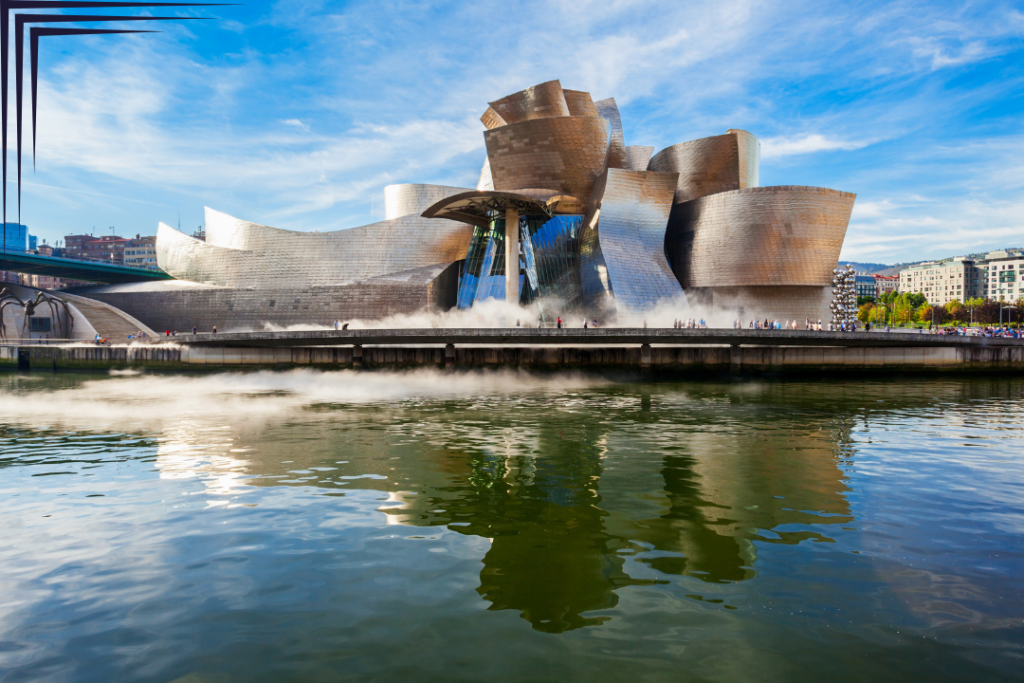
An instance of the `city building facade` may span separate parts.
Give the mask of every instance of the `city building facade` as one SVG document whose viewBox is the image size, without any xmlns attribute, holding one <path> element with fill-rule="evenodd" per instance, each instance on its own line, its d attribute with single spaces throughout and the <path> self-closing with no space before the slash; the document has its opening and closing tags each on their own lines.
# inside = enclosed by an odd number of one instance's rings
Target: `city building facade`
<svg viewBox="0 0 1024 683">
<path fill-rule="evenodd" d="M 980 287 L 984 280 L 983 272 L 975 262 L 961 257 L 947 260 L 923 263 L 911 266 L 901 271 L 900 275 L 899 292 L 923 294 L 930 304 L 943 305 L 955 300 L 962 301 L 980 296 Z"/>
<path fill-rule="evenodd" d="M 158 267 L 158 262 L 156 250 L 156 236 L 148 236 L 144 237 L 137 235 L 135 239 L 130 239 L 124 244 L 124 264 L 141 266 L 154 268 Z"/>
<path fill-rule="evenodd" d="M 855 282 L 856 294 L 858 298 L 863 297 L 876 297 L 876 285 L 875 276 L 861 273 L 855 274 Z"/>
<path fill-rule="evenodd" d="M 26 225 L 8 222 L 4 224 L 3 235 L 3 246 L 4 250 L 9 251 L 23 252 L 27 250 L 29 241 L 28 228 Z"/>
<path fill-rule="evenodd" d="M 875 290 L 874 297 L 879 298 L 893 292 L 899 292 L 900 277 L 898 275 L 894 276 L 888 276 L 876 274 L 873 277 L 875 285 Z"/>
<path fill-rule="evenodd" d="M 964 301 L 977 298 L 999 301 L 1017 301 L 1024 296 L 1024 285 L 1019 274 L 1024 266 L 1024 249 L 1007 249 L 919 264 L 901 270 L 899 277 L 899 291 L 923 294 L 930 303 L 944 305 L 954 300 Z"/>
</svg>

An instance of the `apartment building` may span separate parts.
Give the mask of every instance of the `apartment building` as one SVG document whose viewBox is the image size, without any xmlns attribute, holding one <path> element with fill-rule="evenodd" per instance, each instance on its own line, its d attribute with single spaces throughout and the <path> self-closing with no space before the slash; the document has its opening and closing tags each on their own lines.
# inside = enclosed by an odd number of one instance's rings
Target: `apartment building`
<svg viewBox="0 0 1024 683">
<path fill-rule="evenodd" d="M 974 298 L 1009 301 L 1016 301 L 1024 296 L 1024 285 L 1019 274 L 1024 266 L 1024 249 L 1005 249 L 915 265 L 901 271 L 899 277 L 899 291 L 924 294 L 930 303 L 942 305 L 955 299 L 962 301 Z"/>
<path fill-rule="evenodd" d="M 875 286 L 875 293 L 876 299 L 891 292 L 898 292 L 899 288 L 900 276 L 887 276 L 875 274 L 873 275 Z"/>
<path fill-rule="evenodd" d="M 984 291 L 980 296 L 997 301 L 1017 301 L 1024 296 L 1024 281 L 1022 281 L 1020 273 L 1024 267 L 1024 255 L 1007 256 L 990 259 L 981 266 L 984 284 Z"/>
<path fill-rule="evenodd" d="M 930 304 L 944 305 L 954 300 L 962 301 L 979 296 L 984 278 L 980 269 L 974 262 L 961 257 L 951 259 L 918 264 L 905 269 L 900 272 L 898 287 L 900 292 L 923 294 Z"/>
<path fill-rule="evenodd" d="M 156 244 L 156 236 L 141 237 L 138 233 L 135 239 L 130 239 L 125 243 L 124 250 L 124 262 L 127 264 L 143 266 L 154 268 L 157 267 Z"/>
</svg>

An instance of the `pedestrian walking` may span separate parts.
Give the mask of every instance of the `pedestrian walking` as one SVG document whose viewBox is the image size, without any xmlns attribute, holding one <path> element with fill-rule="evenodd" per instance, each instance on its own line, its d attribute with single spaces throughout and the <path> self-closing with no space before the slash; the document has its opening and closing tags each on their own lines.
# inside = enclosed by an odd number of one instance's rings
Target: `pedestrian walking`
<svg viewBox="0 0 1024 683">
<path fill-rule="evenodd" d="M 560 329 L 562 328 L 562 320 L 559 316 L 557 319 L 557 328 Z"/>
<path fill-rule="evenodd" d="M 215 334 L 217 333 L 217 329 L 216 326 L 213 326 L 212 331 L 213 334 Z"/>
<path fill-rule="evenodd" d="M 192 334 L 195 335 L 197 334 L 197 327 L 195 326 L 193 326 L 192 330 Z"/>
</svg>

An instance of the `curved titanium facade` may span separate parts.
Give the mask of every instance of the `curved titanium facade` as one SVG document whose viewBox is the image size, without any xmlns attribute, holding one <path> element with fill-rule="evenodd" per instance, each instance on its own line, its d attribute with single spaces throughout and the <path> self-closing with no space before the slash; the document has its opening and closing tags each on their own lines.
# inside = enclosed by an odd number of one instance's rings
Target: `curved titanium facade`
<svg viewBox="0 0 1024 683">
<path fill-rule="evenodd" d="M 538 188 L 550 189 L 579 198 L 585 203 L 589 200 L 594 184 L 604 169 L 609 146 L 609 126 L 603 118 L 563 116 L 526 121 L 486 131 L 484 135 L 494 189 L 498 191 Z"/>
<path fill-rule="evenodd" d="M 583 304 L 588 308 L 605 308 L 610 298 L 633 310 L 642 311 L 652 308 L 658 301 L 669 298 L 681 298 L 683 292 L 665 257 L 665 233 L 677 180 L 675 174 L 608 169 L 600 182 L 585 219 L 580 252 L 581 283 Z"/>
<path fill-rule="evenodd" d="M 643 171 L 648 170 L 650 160 L 654 151 L 654 146 L 629 146 L 625 148 L 625 166 L 626 170 Z"/>
<path fill-rule="evenodd" d="M 385 219 L 388 220 L 410 215 L 420 215 L 426 208 L 447 197 L 468 191 L 468 188 L 462 188 L 446 186 L 425 184 L 395 184 L 384 187 L 384 197 Z"/>
<path fill-rule="evenodd" d="M 288 231 L 239 220 L 207 208 L 207 241 L 203 242 L 184 235 L 165 225 L 160 226 L 157 238 L 157 260 L 162 269 L 179 279 L 231 287 L 264 289 L 292 285 L 297 281 L 321 284 L 344 284 L 388 274 L 456 261 L 464 258 L 471 234 L 470 226 L 446 220 L 427 220 L 415 214 L 352 229 L 321 233 Z"/>
<path fill-rule="evenodd" d="M 263 325 L 328 324 L 334 320 L 358 317 L 373 318 L 431 307 L 449 308 L 455 305 L 459 267 L 473 235 L 471 226 L 447 220 L 429 220 L 413 214 L 362 227 L 326 233 L 293 232 L 256 224 L 206 209 L 207 241 L 196 240 L 163 224 L 159 225 L 156 249 L 159 266 L 179 280 L 162 287 L 106 287 L 82 289 L 82 294 L 118 306 L 156 329 L 189 329 L 193 326 L 216 325 L 221 329 L 257 329 Z M 404 195 L 407 201 L 426 201 L 413 191 Z M 464 190 L 436 187 L 425 194 Z"/>
<path fill-rule="evenodd" d="M 684 288 L 771 286 L 786 285 L 829 286 L 840 252 L 856 195 L 829 189 L 797 186 L 778 186 L 747 189 L 717 194 L 676 205 L 673 209 L 665 242 L 667 252 L 676 274 Z"/>
<path fill-rule="evenodd" d="M 569 108 L 559 80 L 554 80 L 531 87 L 491 103 L 488 111 L 495 114 L 508 125 L 530 120 L 542 118 L 570 116 Z"/>
<path fill-rule="evenodd" d="M 608 98 L 594 103 L 600 116 L 606 119 L 611 127 L 611 138 L 607 163 L 607 168 L 626 168 L 626 149 L 623 128 L 620 113 L 614 98 Z"/>
<path fill-rule="evenodd" d="M 752 134 L 739 130 L 730 130 L 727 134 L 685 142 L 664 149 L 651 158 L 648 168 L 653 171 L 679 174 L 674 202 L 678 203 L 717 193 L 743 189 L 758 186 L 759 142 Z"/>
</svg>

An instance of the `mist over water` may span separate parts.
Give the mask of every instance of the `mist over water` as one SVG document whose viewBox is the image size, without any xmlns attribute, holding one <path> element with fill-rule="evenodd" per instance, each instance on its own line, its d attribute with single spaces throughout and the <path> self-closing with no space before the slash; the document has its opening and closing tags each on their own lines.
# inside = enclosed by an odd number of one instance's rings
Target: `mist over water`
<svg viewBox="0 0 1024 683">
<path fill-rule="evenodd" d="M 627 382 L 576 374 L 302 371 L 205 374 L 0 374 L 0 644 L 0 680 L 150 681 L 293 680 L 830 680 L 1017 681 L 1024 638 L 1024 526 L 1024 380 L 1000 378 L 845 382 Z"/>
<path fill-rule="evenodd" d="M 315 405 L 386 403 L 415 399 L 471 398 L 493 394 L 522 394 L 580 389 L 607 384 L 602 378 L 575 373 L 539 375 L 513 370 L 446 372 L 435 369 L 370 372 L 348 370 L 330 371 L 303 369 L 188 375 L 152 375 L 130 370 L 110 370 L 110 378 L 88 379 L 69 387 L 41 390 L 35 381 L 24 388 L 0 392 L 0 419 L 9 424 L 32 426 L 58 425 L 85 428 L 101 425 L 107 427 L 153 426 L 185 418 L 208 420 L 282 420 Z"/>
</svg>

